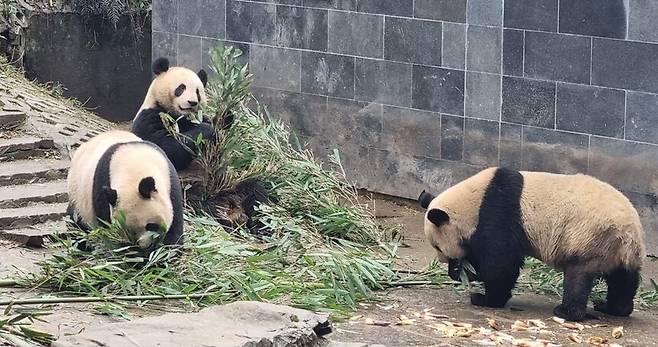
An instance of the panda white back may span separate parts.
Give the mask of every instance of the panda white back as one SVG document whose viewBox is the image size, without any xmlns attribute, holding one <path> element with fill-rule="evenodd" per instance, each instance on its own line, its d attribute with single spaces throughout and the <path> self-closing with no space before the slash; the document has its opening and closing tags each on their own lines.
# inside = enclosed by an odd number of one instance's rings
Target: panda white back
<svg viewBox="0 0 658 347">
<path fill-rule="evenodd" d="M 96 217 L 93 206 L 93 178 L 96 167 L 104 153 L 112 146 L 118 143 L 124 143 L 138 141 L 142 141 L 139 137 L 130 132 L 117 130 L 103 133 L 95 136 L 87 142 L 81 145 L 73 154 L 71 162 L 71 166 L 68 173 L 67 182 L 70 203 L 73 204 L 78 214 L 84 223 L 91 226 L 96 224 Z"/>
</svg>

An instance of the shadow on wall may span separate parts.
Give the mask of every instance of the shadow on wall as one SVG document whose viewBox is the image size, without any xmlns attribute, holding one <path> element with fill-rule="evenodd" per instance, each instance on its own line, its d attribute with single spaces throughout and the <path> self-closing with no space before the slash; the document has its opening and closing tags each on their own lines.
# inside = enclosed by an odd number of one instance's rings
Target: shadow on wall
<svg viewBox="0 0 658 347">
<path fill-rule="evenodd" d="M 98 18 L 86 19 L 77 14 L 64 13 L 34 15 L 30 18 L 29 27 L 25 34 L 26 46 L 24 64 L 27 76 L 43 82 L 58 82 L 65 88 L 64 95 L 78 99 L 101 116 L 112 121 L 122 121 L 131 120 L 139 108 L 151 81 L 151 45 L 150 16 L 139 20 L 145 20 L 141 38 L 136 39 L 134 27 L 127 15 L 123 16 L 117 24 L 116 28 Z"/>
</svg>

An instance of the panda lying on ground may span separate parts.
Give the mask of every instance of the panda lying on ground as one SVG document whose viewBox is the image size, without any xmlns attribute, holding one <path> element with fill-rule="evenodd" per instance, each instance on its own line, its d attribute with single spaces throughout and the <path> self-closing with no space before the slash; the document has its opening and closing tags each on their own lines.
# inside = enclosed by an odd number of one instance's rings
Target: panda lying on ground
<svg viewBox="0 0 658 347">
<path fill-rule="evenodd" d="M 184 67 L 170 67 L 168 59 L 164 58 L 157 58 L 153 64 L 153 71 L 156 77 L 152 82 L 147 92 L 145 99 L 132 124 L 132 132 L 144 140 L 152 142 L 159 146 L 166 154 L 177 170 L 185 170 L 194 159 L 198 149 L 194 142 L 200 134 L 203 139 L 210 139 L 213 135 L 213 127 L 207 122 L 197 124 L 185 118 L 196 111 L 207 102 L 205 88 L 208 79 L 205 71 L 201 70 L 197 73 Z M 160 116 L 162 112 L 169 114 L 173 118 L 178 119 L 177 123 L 181 136 L 180 141 L 171 135 L 163 123 Z"/>
<path fill-rule="evenodd" d="M 119 210 L 124 212 L 128 229 L 134 233 L 140 248 L 149 249 L 155 245 L 152 232 L 158 232 L 161 225 L 167 226 L 163 244 L 183 244 L 183 204 L 182 191 L 177 173 L 173 166 L 162 151 L 152 143 L 143 141 L 134 134 L 124 131 L 110 131 L 94 137 L 89 141 L 81 145 L 74 153 L 68 175 L 69 214 L 80 228 L 88 230 L 98 225 L 98 219 L 109 223 Z"/>
<path fill-rule="evenodd" d="M 639 284 L 642 262 L 645 255 L 644 233 L 637 212 L 625 196 L 608 184 L 586 175 L 564 175 L 536 172 L 520 172 L 503 168 L 489 168 L 453 186 L 436 197 L 424 191 L 419 196 L 419 204 L 426 209 L 424 230 L 432 246 L 437 250 L 440 261 L 449 263 L 449 276 L 458 281 L 463 260 L 468 261 L 477 272 L 468 279 L 483 281 L 485 294 L 471 294 L 471 303 L 478 306 L 503 307 L 509 300 L 525 256 L 532 256 L 564 272 L 564 291 L 562 304 L 553 309 L 556 316 L 573 321 L 583 320 L 586 316 L 587 301 L 595 280 L 602 277 L 607 281 L 607 300 L 595 302 L 594 308 L 598 311 L 617 316 L 629 316 L 633 310 L 633 300 Z"/>
</svg>

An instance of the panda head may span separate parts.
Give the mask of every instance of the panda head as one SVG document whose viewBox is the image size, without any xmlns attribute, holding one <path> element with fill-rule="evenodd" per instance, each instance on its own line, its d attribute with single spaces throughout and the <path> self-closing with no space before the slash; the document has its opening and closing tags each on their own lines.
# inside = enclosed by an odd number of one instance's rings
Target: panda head
<svg viewBox="0 0 658 347">
<path fill-rule="evenodd" d="M 443 204 L 441 200 L 441 196 L 436 197 L 430 193 L 423 191 L 419 197 L 418 202 L 426 210 L 424 221 L 424 230 L 426 237 L 432 246 L 437 252 L 437 259 L 441 262 L 448 263 L 448 274 L 454 280 L 460 280 L 460 274 L 462 271 L 463 261 L 468 255 L 463 236 L 470 232 L 463 228 L 456 218 L 451 218 L 451 214 L 457 213 L 452 211 Z M 468 273 L 469 279 L 471 281 L 477 280 L 476 274 Z"/>
<path fill-rule="evenodd" d="M 168 59 L 164 58 L 157 58 L 153 64 L 153 71 L 156 76 L 149 90 L 150 96 L 155 103 L 169 112 L 178 115 L 187 115 L 197 111 L 202 106 L 207 103 L 205 88 L 208 78 L 206 73 L 203 69 L 196 73 L 191 70 L 184 67 L 170 67 Z"/>
<path fill-rule="evenodd" d="M 113 215 L 115 219 L 120 210 L 124 214 L 126 227 L 134 236 L 139 247 L 143 249 L 150 249 L 155 246 L 157 241 L 163 239 L 173 221 L 173 213 L 171 201 L 168 195 L 158 190 L 154 178 L 149 176 L 141 179 L 138 185 L 131 187 L 122 186 L 116 190 L 109 187 L 103 187 L 105 193 L 112 207 Z"/>
</svg>

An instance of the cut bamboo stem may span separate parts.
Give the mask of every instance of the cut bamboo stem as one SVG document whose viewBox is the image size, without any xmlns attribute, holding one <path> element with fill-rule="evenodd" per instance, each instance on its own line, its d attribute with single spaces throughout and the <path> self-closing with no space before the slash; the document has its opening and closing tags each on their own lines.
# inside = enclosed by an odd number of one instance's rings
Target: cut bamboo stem
<svg viewBox="0 0 658 347">
<path fill-rule="evenodd" d="M 64 303 L 83 303 L 96 302 L 119 301 L 135 301 L 158 300 L 194 299 L 203 298 L 214 294 L 216 293 L 203 293 L 201 294 L 196 294 L 164 295 L 160 296 L 156 295 L 134 296 L 118 296 L 96 297 L 60 297 L 38 298 L 20 299 L 0 300 L 0 306 L 13 305 L 53 304 Z"/>
</svg>

